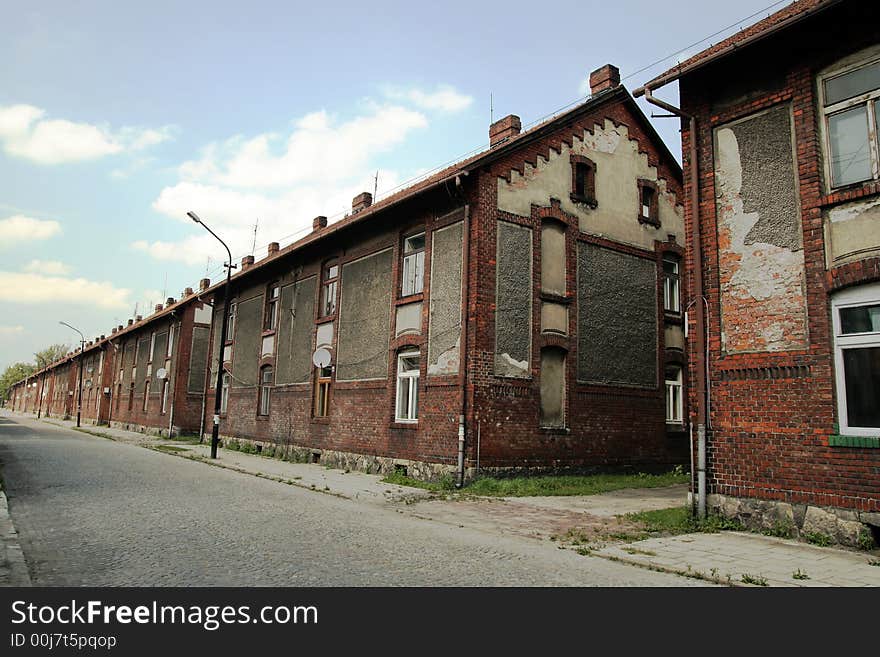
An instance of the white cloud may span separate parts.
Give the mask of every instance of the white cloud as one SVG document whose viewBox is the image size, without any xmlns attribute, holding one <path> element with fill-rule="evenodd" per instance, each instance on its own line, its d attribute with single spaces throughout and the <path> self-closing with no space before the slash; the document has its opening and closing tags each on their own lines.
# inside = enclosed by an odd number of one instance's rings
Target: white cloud
<svg viewBox="0 0 880 657">
<path fill-rule="evenodd" d="M 393 87 L 386 89 L 386 95 L 390 98 L 397 100 L 406 100 L 423 109 L 444 112 L 457 112 L 468 108 L 473 102 L 473 97 L 460 93 L 449 85 L 439 85 L 432 91 L 425 91 L 418 88 L 404 89 Z"/>
<path fill-rule="evenodd" d="M 339 182 L 364 172 L 371 158 L 402 143 L 413 130 L 427 127 L 427 118 L 421 113 L 395 105 L 372 106 L 370 113 L 338 124 L 326 111 L 313 112 L 298 120 L 289 134 L 266 133 L 250 138 L 236 136 L 222 143 L 212 143 L 205 148 L 201 159 L 184 163 L 180 168 L 181 176 L 186 180 L 250 189 L 284 188 L 295 184 Z"/>
<path fill-rule="evenodd" d="M 67 265 L 58 261 L 46 261 L 35 259 L 28 263 L 24 268 L 25 272 L 55 276 L 63 276 L 69 274 L 72 269 Z"/>
<path fill-rule="evenodd" d="M 70 121 L 63 119 L 47 119 L 45 110 L 30 105 L 20 104 L 9 106 L 0 106 L 0 143 L 7 154 L 41 164 L 56 164 L 92 160 L 126 151 L 137 151 L 157 144 L 171 138 L 171 128 L 151 129 L 125 127 L 115 132 L 108 127 Z"/>
<path fill-rule="evenodd" d="M 0 247 L 22 242 L 47 239 L 61 233 L 61 226 L 59 222 L 52 220 L 42 220 L 20 215 L 14 215 L 0 220 Z"/>
<path fill-rule="evenodd" d="M 8 326 L 0 325 L 0 336 L 9 336 L 21 334 L 24 332 L 24 327 L 20 325 Z"/>
<path fill-rule="evenodd" d="M 111 282 L 98 282 L 80 278 L 73 279 L 41 274 L 0 271 L 0 301 L 25 304 L 65 303 L 112 309 L 128 307 L 130 290 L 116 287 Z"/>
</svg>

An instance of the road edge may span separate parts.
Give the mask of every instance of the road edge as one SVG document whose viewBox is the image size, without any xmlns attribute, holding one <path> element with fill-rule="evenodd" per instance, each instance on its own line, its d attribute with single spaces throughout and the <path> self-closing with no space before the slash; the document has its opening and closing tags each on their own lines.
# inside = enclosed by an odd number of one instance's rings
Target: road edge
<svg viewBox="0 0 880 657">
<path fill-rule="evenodd" d="M 0 488 L 0 542 L 2 542 L 2 559 L 0 559 L 0 587 L 30 587 L 32 584 L 24 555 L 18 540 L 18 534 L 9 512 L 8 501 L 4 491 Z"/>
</svg>

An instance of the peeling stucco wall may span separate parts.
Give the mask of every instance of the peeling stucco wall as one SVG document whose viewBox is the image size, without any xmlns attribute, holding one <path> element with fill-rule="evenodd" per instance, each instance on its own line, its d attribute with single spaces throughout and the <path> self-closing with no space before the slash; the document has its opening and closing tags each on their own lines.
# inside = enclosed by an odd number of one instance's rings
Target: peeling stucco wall
<svg viewBox="0 0 880 657">
<path fill-rule="evenodd" d="M 533 242 L 531 229 L 504 221 L 497 221 L 496 281 L 495 344 L 494 370 L 496 375 L 526 378 L 530 376 L 530 367 L 532 332 L 532 257 Z"/>
<path fill-rule="evenodd" d="M 201 326 L 193 327 L 191 355 L 189 365 L 187 391 L 193 393 L 200 393 L 204 391 L 208 353 L 208 345 L 210 333 L 210 328 Z"/>
<path fill-rule="evenodd" d="M 833 208 L 826 213 L 826 242 L 828 265 L 832 267 L 852 261 L 880 255 L 880 198 L 875 198 L 844 204 Z"/>
<path fill-rule="evenodd" d="M 337 347 L 336 378 L 341 381 L 348 380 L 381 379 L 387 378 L 388 351 L 390 343 L 391 282 L 393 253 L 390 248 L 380 252 L 343 265 L 341 275 L 341 296 L 339 314 L 339 333 Z"/>
<path fill-rule="evenodd" d="M 422 302 L 416 302 L 396 307 L 395 333 L 395 337 L 407 334 L 421 334 L 422 306 Z"/>
<path fill-rule="evenodd" d="M 428 347 L 428 375 L 458 374 L 460 357 L 459 350 L 461 331 L 462 277 L 463 223 L 459 222 L 433 232 L 432 239 Z"/>
<path fill-rule="evenodd" d="M 647 155 L 639 152 L 638 141 L 629 138 L 627 126 L 617 126 L 607 119 L 603 126 L 595 125 L 592 132 L 586 130 L 581 138 L 574 137 L 571 148 L 564 144 L 558 154 L 551 149 L 548 160 L 538 157 L 537 167 L 526 164 L 522 176 L 517 170 L 511 173 L 510 181 L 498 178 L 498 208 L 522 216 L 531 216 L 531 204 L 546 207 L 551 197 L 559 200 L 564 211 L 579 218 L 580 231 L 653 250 L 655 240 L 665 241 L 668 234 L 675 234 L 678 244 L 684 244 L 684 216 L 681 200 L 668 190 L 665 179 L 659 179 L 656 167 L 649 165 Z M 571 200 L 572 172 L 570 158 L 571 154 L 587 156 L 596 164 L 595 188 L 598 205 L 595 209 Z M 659 228 L 639 222 L 637 218 L 640 211 L 637 179 L 656 181 L 659 190 L 658 209 L 661 224 Z"/>
<path fill-rule="evenodd" d="M 260 356 L 263 301 L 262 295 L 237 302 L 234 328 L 235 335 L 232 358 L 232 380 L 230 385 L 234 388 L 257 386 L 257 380 Z"/>
<path fill-rule="evenodd" d="M 311 354 L 313 349 L 314 311 L 316 277 L 311 277 L 283 287 L 281 292 L 275 380 L 276 384 L 300 383 L 309 382 L 311 370 Z"/>
<path fill-rule="evenodd" d="M 541 400 L 541 425 L 545 427 L 562 427 L 565 423 L 564 408 L 565 386 L 565 353 L 561 348 L 542 348 L 541 355 L 540 390 Z"/>
<path fill-rule="evenodd" d="M 806 307 L 804 289 L 804 265 L 798 192 L 794 168 L 790 106 L 784 105 L 715 129 L 715 173 L 721 303 L 722 347 L 726 353 L 773 351 L 800 348 L 807 346 Z"/>
<path fill-rule="evenodd" d="M 657 269 L 654 261 L 581 242 L 578 246 L 578 379 L 587 382 L 653 387 L 657 385 Z"/>
</svg>

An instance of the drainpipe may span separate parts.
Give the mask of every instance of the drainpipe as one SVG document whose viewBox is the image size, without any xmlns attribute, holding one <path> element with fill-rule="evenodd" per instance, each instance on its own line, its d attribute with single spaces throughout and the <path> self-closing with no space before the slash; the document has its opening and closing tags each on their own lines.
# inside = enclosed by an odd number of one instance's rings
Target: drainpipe
<svg viewBox="0 0 880 657">
<path fill-rule="evenodd" d="M 460 488 L 464 486 L 465 472 L 466 424 L 467 400 L 467 372 L 468 362 L 467 353 L 468 343 L 467 339 L 468 331 L 469 285 L 470 227 L 469 205 L 466 204 L 463 231 L 464 251 L 462 268 L 464 305 L 462 309 L 460 350 L 461 356 L 460 361 L 461 409 L 459 417 L 458 436 L 458 480 L 457 487 Z M 456 183 L 460 186 L 460 179 L 456 177 Z"/>
<path fill-rule="evenodd" d="M 691 223 L 691 243 L 693 250 L 694 275 L 695 345 L 693 352 L 696 359 L 695 367 L 697 394 L 696 424 L 697 434 L 697 478 L 698 518 L 706 518 L 706 432 L 707 416 L 708 360 L 704 306 L 706 302 L 703 293 L 699 200 L 699 187 L 698 138 L 696 117 L 666 102 L 654 97 L 650 87 L 646 86 L 632 92 L 634 97 L 644 96 L 646 101 L 669 112 L 669 113 L 689 121 L 690 149 L 689 155 Z"/>
<path fill-rule="evenodd" d="M 170 371 L 168 374 L 169 378 L 168 385 L 171 398 L 169 413 L 168 438 L 171 439 L 172 435 L 175 406 L 174 404 L 176 395 L 174 387 L 176 384 L 176 377 L 171 374 L 176 371 L 176 367 L 178 359 L 177 355 L 180 351 L 176 351 L 172 356 Z M 176 338 L 178 342 L 178 350 L 180 346 L 180 329 L 182 321 L 179 319 L 177 323 L 177 334 Z M 169 337 L 173 335 L 175 323 L 171 322 Z M 171 311 L 171 317 L 175 317 L 175 311 Z"/>
</svg>

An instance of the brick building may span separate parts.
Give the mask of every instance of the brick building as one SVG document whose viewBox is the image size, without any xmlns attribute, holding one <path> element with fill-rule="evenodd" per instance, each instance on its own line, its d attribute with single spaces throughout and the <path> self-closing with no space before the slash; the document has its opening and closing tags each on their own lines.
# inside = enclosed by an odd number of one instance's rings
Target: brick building
<svg viewBox="0 0 880 657">
<path fill-rule="evenodd" d="M 683 138 L 690 271 L 697 275 L 690 288 L 706 296 L 708 349 L 702 350 L 702 303 L 694 306 L 690 360 L 694 377 L 709 373 L 705 396 L 699 379 L 691 389 L 695 424 L 707 423 L 706 481 L 709 507 L 766 527 L 782 525 L 805 534 L 822 533 L 845 543 L 865 542 L 880 523 L 880 213 L 880 4 L 858 1 L 800 0 L 686 61 L 635 91 L 648 94 L 677 79 L 685 118 Z"/>
<path fill-rule="evenodd" d="M 79 375 L 82 362 L 82 393 L 81 420 L 85 422 L 160 434 L 198 433 L 203 426 L 211 313 L 211 307 L 188 288 L 179 301 L 171 298 L 156 306 L 151 316 L 129 319 L 127 325 L 113 328 L 109 336 L 102 335 L 86 343 L 82 352 L 78 349 L 15 385 L 11 396 L 12 410 L 66 418 L 76 417 L 79 407 Z M 208 288 L 210 282 L 204 279 L 201 292 Z"/>
<path fill-rule="evenodd" d="M 374 204 L 368 192 L 355 197 L 350 215 L 333 225 L 318 216 L 311 234 L 282 250 L 274 243 L 260 263 L 246 256 L 231 283 L 227 344 L 218 344 L 225 281 L 207 291 L 215 294 L 210 385 L 214 385 L 221 350 L 224 362 L 220 435 L 294 449 L 319 462 L 381 472 L 403 467 L 412 475 L 428 477 L 481 469 L 667 465 L 686 461 L 688 445 L 683 429 L 685 372 L 680 277 L 684 227 L 680 168 L 620 82 L 616 68 L 607 65 L 591 75 L 592 98 L 524 133 L 517 116 L 508 116 L 491 125 L 489 149 Z"/>
</svg>

